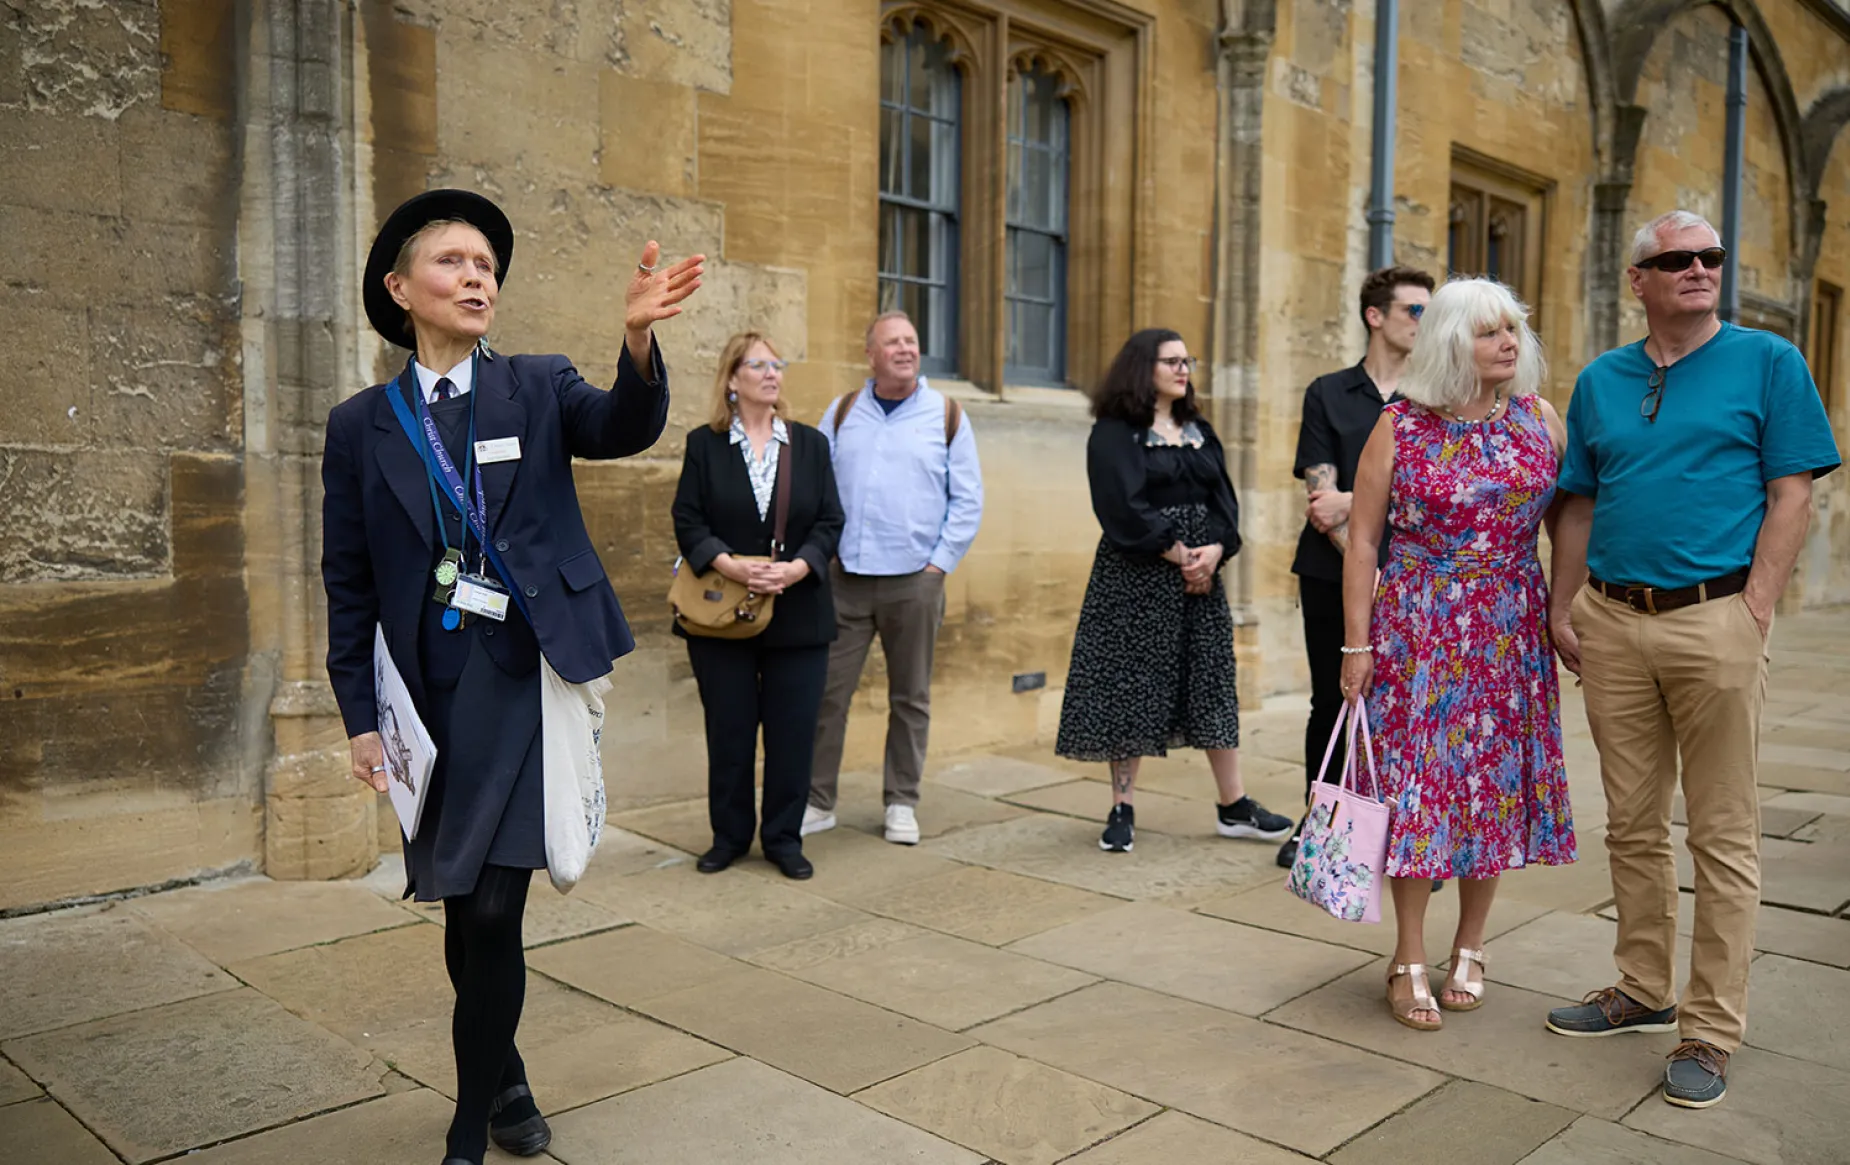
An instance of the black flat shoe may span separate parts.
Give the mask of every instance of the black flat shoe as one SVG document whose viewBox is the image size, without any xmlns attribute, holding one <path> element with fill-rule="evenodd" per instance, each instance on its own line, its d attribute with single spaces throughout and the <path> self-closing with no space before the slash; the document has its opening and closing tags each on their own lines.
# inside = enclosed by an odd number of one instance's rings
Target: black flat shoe
<svg viewBox="0 0 1850 1165">
<path fill-rule="evenodd" d="M 697 858 L 696 867 L 697 871 L 703 874 L 710 874 L 724 871 L 739 857 L 738 853 L 715 845 Z"/>
<path fill-rule="evenodd" d="M 770 855 L 769 860 L 788 878 L 794 880 L 808 880 L 814 875 L 814 865 L 799 852 Z"/>
<path fill-rule="evenodd" d="M 531 1089 L 523 1083 L 506 1089 L 491 1102 L 489 1135 L 493 1143 L 505 1151 L 517 1156 L 534 1156 L 544 1151 L 550 1144 L 552 1137 L 550 1127 L 542 1115 L 535 1111 L 533 1115 L 515 1123 L 499 1126 L 493 1123 L 495 1117 L 517 1099 L 531 1099 Z"/>
</svg>

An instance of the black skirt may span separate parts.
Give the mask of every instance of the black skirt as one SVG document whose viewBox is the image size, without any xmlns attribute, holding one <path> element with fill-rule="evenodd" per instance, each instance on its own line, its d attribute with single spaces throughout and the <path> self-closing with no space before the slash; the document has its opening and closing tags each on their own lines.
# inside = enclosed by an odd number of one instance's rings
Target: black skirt
<svg viewBox="0 0 1850 1165">
<path fill-rule="evenodd" d="M 1166 754 L 1169 748 L 1234 749 L 1239 743 L 1238 701 L 1231 613 L 1218 574 L 1207 595 L 1187 595 L 1179 568 L 1155 555 L 1126 555 L 1101 538 L 1076 629 L 1055 752 L 1079 761 L 1106 762 Z M 1184 543 L 1193 546 L 1208 542 L 1209 508 L 1203 503 L 1162 508 Z"/>
<path fill-rule="evenodd" d="M 472 893 L 484 864 L 526 869 L 546 868 L 540 680 L 538 670 L 524 676 L 511 676 L 496 664 L 479 639 L 480 629 L 472 631 L 468 658 L 454 688 L 430 687 L 427 725 L 438 752 L 417 839 L 403 841 L 409 895 L 426 902 Z"/>
</svg>

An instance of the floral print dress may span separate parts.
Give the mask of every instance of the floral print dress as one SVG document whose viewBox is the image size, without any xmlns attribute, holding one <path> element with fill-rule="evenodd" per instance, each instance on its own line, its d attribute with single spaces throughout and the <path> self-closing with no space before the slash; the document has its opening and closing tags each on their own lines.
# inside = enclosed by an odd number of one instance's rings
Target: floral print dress
<svg viewBox="0 0 1850 1165">
<path fill-rule="evenodd" d="M 1536 396 L 1519 396 L 1491 423 L 1452 422 L 1410 401 L 1388 405 L 1396 443 L 1387 519 L 1393 535 L 1376 594 L 1372 626 L 1375 672 L 1368 710 L 1391 816 L 1386 872 L 1393 877 L 1484 878 L 1530 864 L 1566 864 L 1577 857 L 1562 751 L 1557 673 L 1547 627 L 1547 589 L 1537 551 L 1537 530 L 1553 496 L 1558 460 Z"/>
</svg>

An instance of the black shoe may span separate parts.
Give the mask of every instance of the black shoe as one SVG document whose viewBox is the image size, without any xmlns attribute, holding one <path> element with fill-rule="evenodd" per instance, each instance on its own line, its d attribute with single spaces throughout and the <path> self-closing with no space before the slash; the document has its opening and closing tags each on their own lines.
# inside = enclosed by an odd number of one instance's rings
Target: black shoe
<svg viewBox="0 0 1850 1165">
<path fill-rule="evenodd" d="M 814 875 L 814 865 L 799 851 L 768 854 L 767 859 L 778 868 L 785 877 L 794 880 L 808 880 Z"/>
<path fill-rule="evenodd" d="M 1634 1000 L 1615 986 L 1591 992 L 1581 1004 L 1555 1008 L 1548 1013 L 1545 1027 L 1554 1033 L 1574 1037 L 1602 1037 L 1629 1031 L 1652 1033 L 1674 1032 L 1678 1027 L 1676 1005 L 1657 1010 L 1653 1010 Z"/>
<path fill-rule="evenodd" d="M 1286 838 L 1295 828 L 1291 819 L 1269 811 L 1249 796 L 1244 796 L 1231 804 L 1218 806 L 1217 832 L 1223 837 L 1277 841 Z"/>
<path fill-rule="evenodd" d="M 1281 845 L 1276 857 L 1276 863 L 1279 868 L 1290 869 L 1295 863 L 1301 837 L 1303 822 L 1299 822 L 1297 828 L 1287 840 Z"/>
<path fill-rule="evenodd" d="M 1099 840 L 1099 847 L 1106 852 L 1132 852 L 1134 839 L 1134 810 L 1131 804 L 1117 804 L 1112 808 L 1105 828 Z"/>
<path fill-rule="evenodd" d="M 509 1124 L 495 1124 L 495 1118 L 518 1101 L 525 1100 L 531 1105 L 531 1090 L 527 1084 L 519 1084 L 506 1089 L 491 1102 L 489 1135 L 491 1140 L 504 1151 L 519 1156 L 533 1156 L 545 1151 L 552 1139 L 550 1127 L 542 1115 L 535 1108 L 532 1115 Z"/>
<path fill-rule="evenodd" d="M 696 864 L 697 871 L 704 874 L 710 874 L 724 871 L 741 855 L 736 851 L 716 845 L 698 857 Z"/>
</svg>

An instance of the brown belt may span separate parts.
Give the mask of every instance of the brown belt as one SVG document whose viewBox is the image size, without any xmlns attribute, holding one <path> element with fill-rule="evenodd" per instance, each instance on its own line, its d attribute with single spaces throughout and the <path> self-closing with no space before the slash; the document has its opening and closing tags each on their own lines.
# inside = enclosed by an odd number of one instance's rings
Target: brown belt
<svg viewBox="0 0 1850 1165">
<path fill-rule="evenodd" d="M 1749 573 L 1741 571 L 1688 587 L 1669 589 L 1644 586 L 1626 586 L 1605 582 L 1589 575 L 1589 585 L 1607 598 L 1626 603 L 1639 612 L 1653 615 L 1740 593 L 1745 589 Z"/>
</svg>

